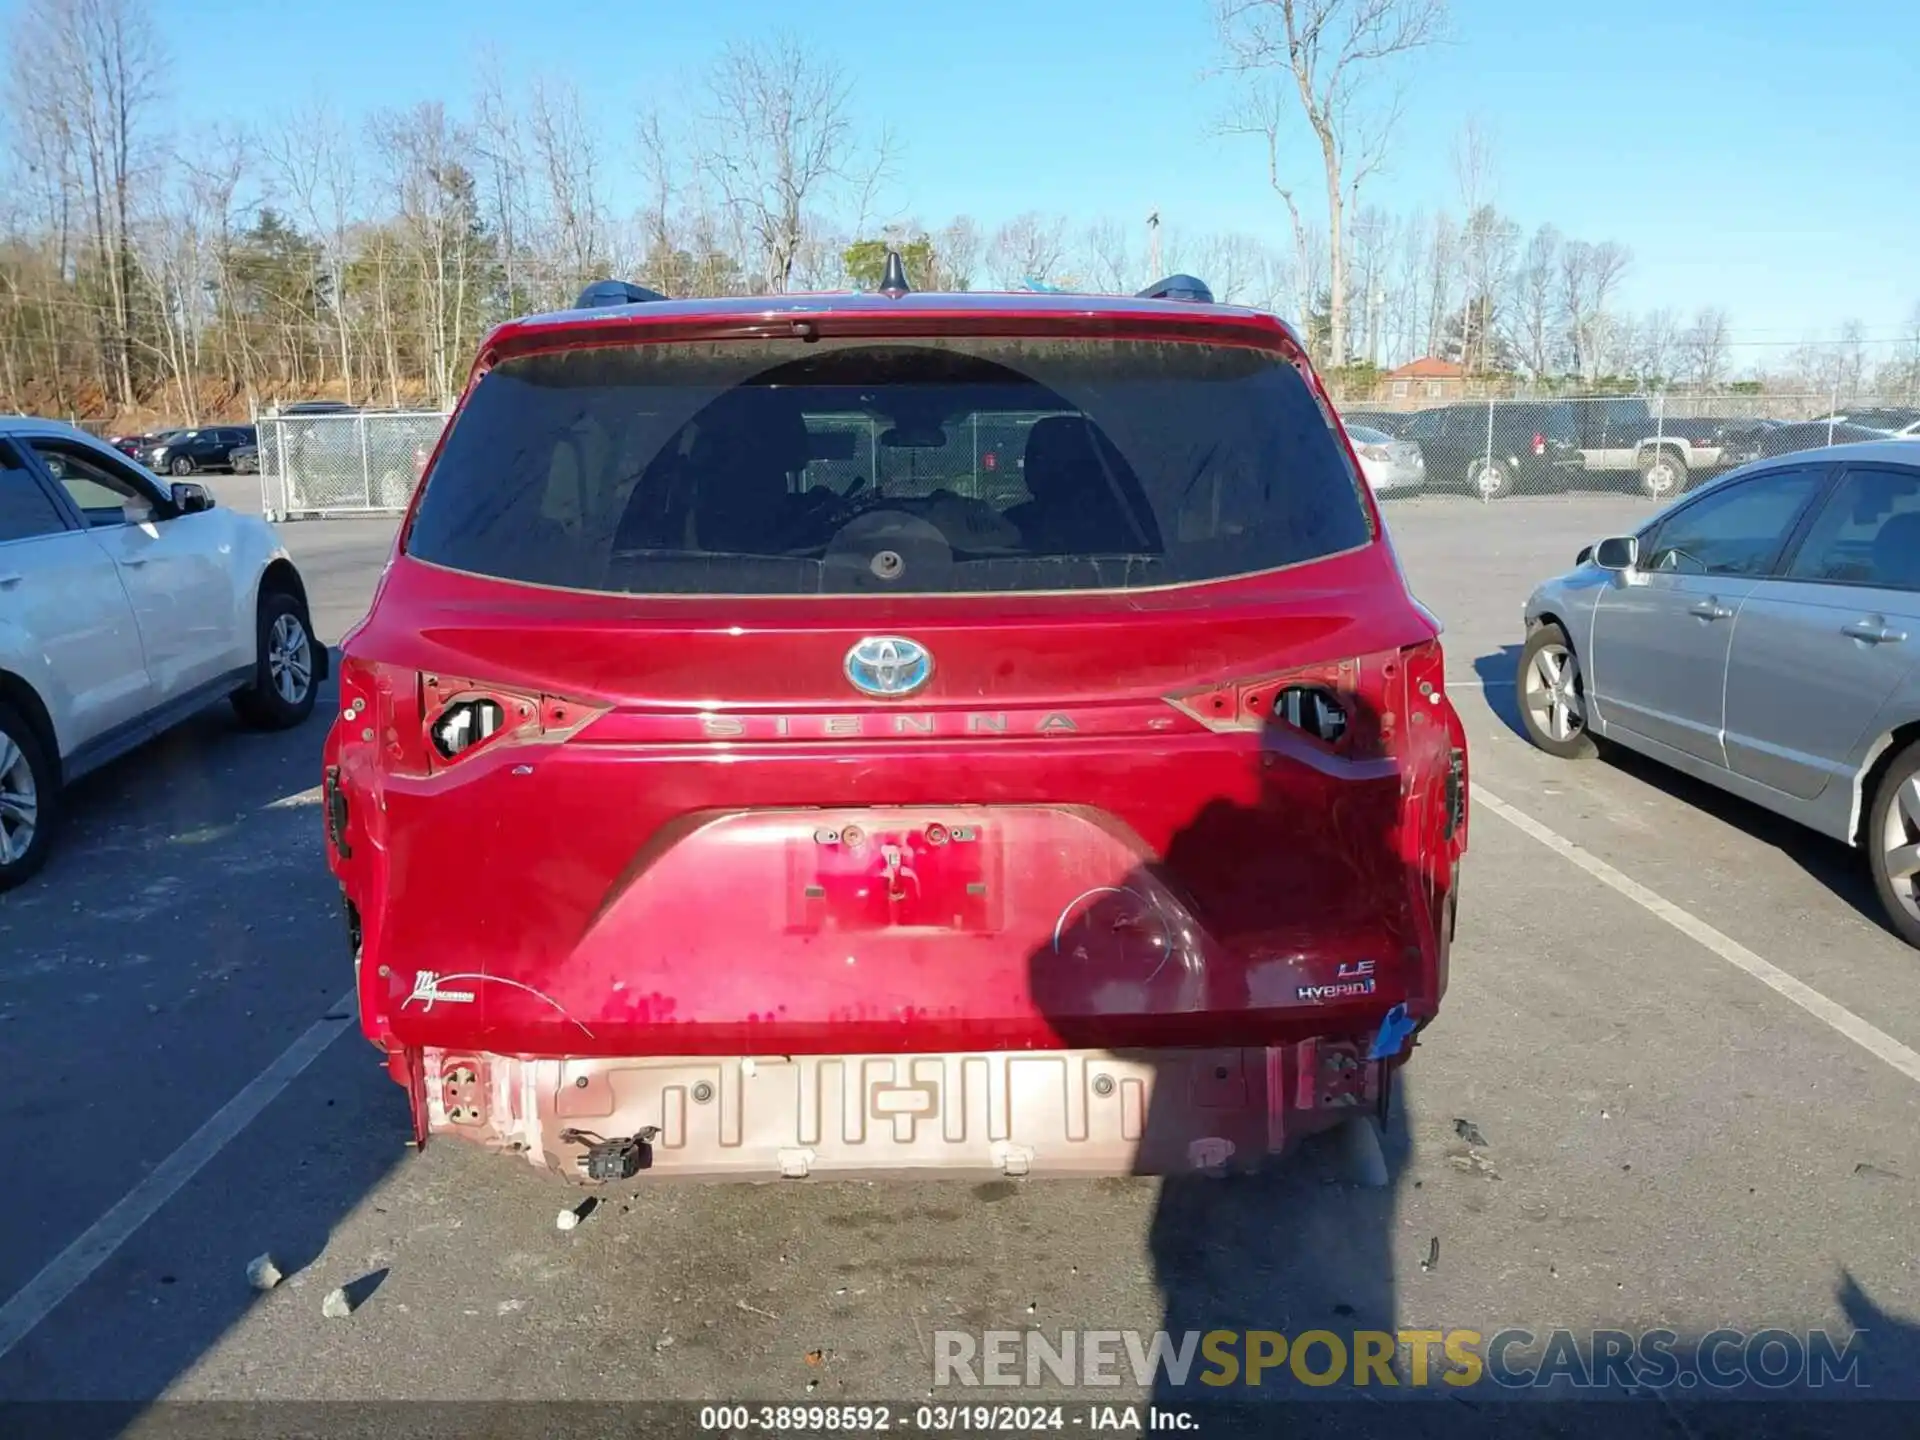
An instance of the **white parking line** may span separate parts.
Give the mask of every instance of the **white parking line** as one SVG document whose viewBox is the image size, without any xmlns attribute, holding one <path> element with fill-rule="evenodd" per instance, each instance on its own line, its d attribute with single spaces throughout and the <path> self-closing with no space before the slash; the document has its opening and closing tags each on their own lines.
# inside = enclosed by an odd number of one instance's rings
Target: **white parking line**
<svg viewBox="0 0 1920 1440">
<path fill-rule="evenodd" d="M 1915 1082 L 1920 1084 L 1920 1054 L 1735 941 L 1701 919 L 1635 881 L 1597 856 L 1486 791 L 1480 784 L 1469 785 L 1474 804 L 1493 813 L 1739 969 L 1753 977 Z"/>
<path fill-rule="evenodd" d="M 10 1352 L 260 1114 L 352 1021 L 346 1017 L 319 1019 L 139 1183 L 0 1307 L 0 1358 Z M 354 997 L 351 991 L 332 1004 L 325 1013 L 351 1009 Z"/>
</svg>

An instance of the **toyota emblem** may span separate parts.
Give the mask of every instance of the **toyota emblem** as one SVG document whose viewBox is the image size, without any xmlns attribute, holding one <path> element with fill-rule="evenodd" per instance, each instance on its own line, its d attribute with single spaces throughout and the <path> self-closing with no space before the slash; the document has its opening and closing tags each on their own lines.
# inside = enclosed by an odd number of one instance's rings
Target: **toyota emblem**
<svg viewBox="0 0 1920 1440">
<path fill-rule="evenodd" d="M 884 636 L 862 638 L 848 651 L 844 663 L 845 673 L 855 688 L 869 695 L 894 697 L 910 694 L 925 685 L 933 673 L 933 661 L 927 650 L 915 641 L 899 637 Z"/>
</svg>

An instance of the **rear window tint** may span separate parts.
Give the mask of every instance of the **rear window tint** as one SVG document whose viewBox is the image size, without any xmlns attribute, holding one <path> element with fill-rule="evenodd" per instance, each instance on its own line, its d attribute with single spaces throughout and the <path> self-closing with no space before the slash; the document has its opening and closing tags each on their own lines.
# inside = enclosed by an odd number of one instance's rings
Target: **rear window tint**
<svg viewBox="0 0 1920 1440">
<path fill-rule="evenodd" d="M 1206 580 L 1289 565 L 1356 547 L 1372 538 L 1354 475 L 1301 375 L 1277 355 L 1196 344 L 1045 339 L 969 339 L 890 344 L 780 341 L 583 348 L 504 362 L 483 378 L 460 411 L 426 484 L 407 549 L 422 560 L 503 579 L 612 592 L 692 594 L 934 593 L 1143 587 Z"/>
</svg>

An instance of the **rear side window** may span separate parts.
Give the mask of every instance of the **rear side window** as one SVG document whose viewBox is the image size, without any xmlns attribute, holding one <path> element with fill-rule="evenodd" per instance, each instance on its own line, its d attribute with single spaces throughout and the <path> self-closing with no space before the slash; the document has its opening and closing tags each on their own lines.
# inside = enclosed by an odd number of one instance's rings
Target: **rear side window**
<svg viewBox="0 0 1920 1440">
<path fill-rule="evenodd" d="M 1831 494 L 1810 527 L 1787 572 L 1789 578 L 1825 583 L 1864 585 L 1920 592 L 1920 469 L 1888 467 L 1851 468 Z"/>
<path fill-rule="evenodd" d="M 481 380 L 455 420 L 423 495 L 406 548 L 425 561 L 510 580 L 616 592 L 700 594 L 935 593 L 1141 587 L 1208 580 L 1281 567 L 1354 548 L 1372 538 L 1355 477 L 1301 374 L 1277 355 L 1194 344 L 1065 339 L 968 339 L 889 344 L 796 341 L 622 346 L 574 350 L 504 362 Z"/>
<path fill-rule="evenodd" d="M 0 544 L 64 531 L 68 527 L 65 517 L 52 498 L 29 471 L 8 442 L 0 440 Z"/>
<path fill-rule="evenodd" d="M 1445 410 L 1428 410 L 1416 413 L 1400 432 L 1403 437 L 1416 440 L 1438 440 L 1444 432 Z"/>
</svg>

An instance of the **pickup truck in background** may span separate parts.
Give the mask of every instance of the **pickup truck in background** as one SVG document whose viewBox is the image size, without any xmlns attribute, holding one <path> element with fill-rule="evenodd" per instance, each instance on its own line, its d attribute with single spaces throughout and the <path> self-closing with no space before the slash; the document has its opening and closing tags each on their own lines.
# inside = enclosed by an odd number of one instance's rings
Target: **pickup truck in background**
<svg viewBox="0 0 1920 1440">
<path fill-rule="evenodd" d="M 1637 473 L 1641 490 L 1655 499 L 1668 499 L 1686 490 L 1697 476 L 1729 468 L 1747 458 L 1741 447 L 1727 444 L 1730 433 L 1740 425 L 1722 418 L 1681 418 L 1656 415 L 1643 397 L 1620 397 L 1575 403 L 1579 426 L 1578 448 L 1587 473 Z"/>
</svg>

